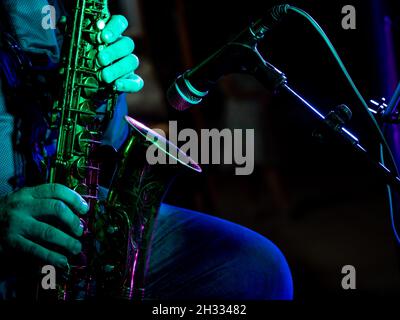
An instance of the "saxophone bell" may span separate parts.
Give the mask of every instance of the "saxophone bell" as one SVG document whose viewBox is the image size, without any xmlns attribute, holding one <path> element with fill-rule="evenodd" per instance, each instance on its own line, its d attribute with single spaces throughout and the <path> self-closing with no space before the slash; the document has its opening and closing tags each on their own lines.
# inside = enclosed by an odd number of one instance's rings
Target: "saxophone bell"
<svg viewBox="0 0 400 320">
<path fill-rule="evenodd" d="M 126 117 L 127 122 L 133 131 L 122 148 L 121 157 L 109 191 L 105 206 L 105 213 L 102 218 L 98 220 L 97 238 L 101 240 L 103 252 L 99 251 L 99 270 L 102 274 L 103 292 L 108 296 L 117 297 L 130 300 L 142 300 L 144 296 L 145 279 L 150 257 L 150 250 L 153 232 L 159 208 L 169 187 L 176 176 L 185 172 L 202 172 L 200 166 L 176 146 L 154 131 L 132 118 Z M 169 160 L 175 160 L 173 165 L 155 164 L 150 164 L 146 156 L 150 147 L 156 148 L 160 152 Z"/>
</svg>

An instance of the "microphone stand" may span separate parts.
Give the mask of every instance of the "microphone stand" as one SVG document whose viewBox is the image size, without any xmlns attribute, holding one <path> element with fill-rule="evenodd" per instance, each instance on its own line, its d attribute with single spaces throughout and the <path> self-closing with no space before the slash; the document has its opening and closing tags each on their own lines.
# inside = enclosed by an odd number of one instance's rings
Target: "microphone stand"
<svg viewBox="0 0 400 320">
<path fill-rule="evenodd" d="M 368 152 L 360 143 L 358 138 L 343 126 L 343 117 L 339 114 L 343 112 L 343 108 L 348 108 L 344 106 L 340 106 L 333 110 L 325 116 L 294 90 L 286 84 L 281 89 L 294 97 L 320 120 L 324 128 L 334 135 L 338 140 L 349 146 L 356 153 L 366 160 L 385 181 L 389 185 L 400 194 L 400 178 L 382 163 L 373 159 Z M 346 109 L 344 112 L 348 112 Z"/>
<path fill-rule="evenodd" d="M 344 127 L 345 123 L 351 119 L 351 110 L 347 107 L 343 105 L 337 107 L 326 115 L 321 112 L 287 84 L 287 79 L 284 74 L 265 60 L 254 47 L 259 58 L 261 58 L 261 62 L 257 68 L 253 70 L 252 74 L 267 88 L 271 88 L 271 84 L 276 91 L 282 91 L 287 93 L 298 101 L 319 120 L 326 132 L 328 132 L 340 141 L 349 146 L 356 153 L 366 160 L 384 180 L 389 185 L 400 194 L 400 178 L 382 163 L 373 159 L 362 145 L 357 137 Z M 272 79 L 274 83 L 270 83 Z"/>
<path fill-rule="evenodd" d="M 389 103 L 389 104 L 384 112 L 383 117 L 384 120 L 389 122 L 396 121 L 396 119 L 398 123 L 399 118 L 397 114 L 395 113 L 400 100 L 400 81 L 395 91 Z"/>
</svg>

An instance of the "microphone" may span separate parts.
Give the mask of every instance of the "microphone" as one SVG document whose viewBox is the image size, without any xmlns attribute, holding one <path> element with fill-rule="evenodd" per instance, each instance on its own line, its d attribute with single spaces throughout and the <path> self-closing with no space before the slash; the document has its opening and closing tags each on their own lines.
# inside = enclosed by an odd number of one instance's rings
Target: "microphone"
<svg viewBox="0 0 400 320">
<path fill-rule="evenodd" d="M 167 92 L 167 99 L 170 105 L 176 109 L 182 111 L 199 104 L 208 95 L 209 91 L 221 77 L 233 73 L 245 73 L 254 75 L 257 78 L 265 85 L 275 90 L 279 87 L 286 83 L 286 78 L 283 73 L 264 60 L 257 49 L 257 45 L 264 37 L 266 33 L 276 26 L 289 11 L 290 5 L 286 4 L 276 6 L 269 10 L 267 15 L 249 26 L 231 41 L 201 63 L 192 69 L 187 71 L 178 77 L 172 84 Z"/>
</svg>

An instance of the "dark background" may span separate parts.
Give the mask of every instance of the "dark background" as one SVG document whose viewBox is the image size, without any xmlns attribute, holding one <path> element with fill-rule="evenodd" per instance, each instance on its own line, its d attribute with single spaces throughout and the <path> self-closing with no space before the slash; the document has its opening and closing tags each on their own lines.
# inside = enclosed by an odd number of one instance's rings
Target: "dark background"
<svg viewBox="0 0 400 320">
<path fill-rule="evenodd" d="M 167 105 L 164 93 L 177 75 L 200 62 L 274 5 L 283 2 L 248 0 L 244 2 L 222 1 L 146 0 L 138 1 L 122 0 L 114 3 L 113 11 L 128 15 L 132 26 L 129 31 L 137 43 L 137 54 L 142 58 L 142 66 L 139 72 L 147 83 L 143 93 L 130 98 L 130 113 L 134 117 L 156 127 L 165 127 L 168 120 L 178 120 L 180 128 L 211 128 L 240 127 L 256 129 L 256 168 L 252 176 L 234 176 L 234 166 L 203 166 L 204 174 L 179 178 L 167 197 L 169 203 L 201 211 L 242 224 L 268 237 L 284 252 L 293 272 L 296 298 L 300 300 L 331 297 L 344 297 L 400 295 L 400 276 L 399 253 L 391 227 L 385 184 L 359 159 L 338 144 L 322 144 L 311 136 L 318 124 L 301 105 L 283 94 L 275 96 L 251 78 L 244 76 L 234 76 L 223 79 L 202 105 L 184 113 L 178 113 Z M 395 1 L 291 1 L 292 5 L 298 6 L 310 13 L 320 24 L 331 39 L 360 90 L 367 99 L 389 98 L 394 89 L 387 72 L 388 54 L 384 40 L 384 21 L 389 22 L 393 33 L 394 53 L 398 56 L 400 15 Z M 353 110 L 353 118 L 349 127 L 376 156 L 376 138 L 359 103 L 324 43 L 314 29 L 300 17 L 293 16 L 287 19 L 262 42 L 260 50 L 267 60 L 286 73 L 290 84 L 324 112 L 343 102 Z M 351 292 L 341 289 L 341 268 L 346 265 L 354 265 L 357 271 L 357 290 Z M 357 14 L 357 30 L 342 29 L 342 7 L 349 4 L 355 6 Z M 389 72 L 396 73 L 395 65 L 390 65 Z"/>
</svg>

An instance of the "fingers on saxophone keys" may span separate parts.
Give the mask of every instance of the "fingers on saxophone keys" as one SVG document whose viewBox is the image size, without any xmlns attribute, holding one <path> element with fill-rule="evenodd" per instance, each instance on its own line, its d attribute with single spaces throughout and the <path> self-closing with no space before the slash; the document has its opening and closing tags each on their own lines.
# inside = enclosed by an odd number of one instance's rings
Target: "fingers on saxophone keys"
<svg viewBox="0 0 400 320">
<path fill-rule="evenodd" d="M 39 220 L 44 221 L 51 221 L 55 222 L 72 235 L 78 236 L 78 237 L 82 236 L 84 230 L 81 225 L 81 221 L 71 210 L 64 202 L 58 200 L 50 199 L 39 199 L 41 200 L 36 200 L 38 208 L 39 207 L 43 209 L 40 213 L 34 212 L 32 216 Z"/>
<path fill-rule="evenodd" d="M 130 54 L 134 51 L 135 45 L 134 41 L 128 37 L 121 37 L 118 41 L 99 52 L 97 60 L 98 64 L 103 67 L 107 66 L 116 61 Z"/>
<path fill-rule="evenodd" d="M 138 68 L 139 64 L 139 60 L 137 56 L 132 54 L 122 59 L 108 67 L 107 67 L 100 72 L 100 79 L 109 84 L 122 77 L 133 72 Z"/>
<path fill-rule="evenodd" d="M 82 250 L 82 246 L 80 242 L 62 231 L 48 224 L 32 219 L 30 225 L 30 229 L 26 231 L 23 235 L 25 238 L 38 243 L 45 246 L 51 245 L 52 246 L 56 246 L 65 250 L 69 253 L 75 255 L 79 254 Z"/>
<path fill-rule="evenodd" d="M 20 236 L 17 240 L 17 244 L 21 251 L 29 255 L 31 255 L 45 262 L 60 268 L 65 269 L 68 267 L 68 261 L 66 257 L 53 251 L 47 249 L 40 245 L 39 245 L 28 239 Z"/>
<path fill-rule="evenodd" d="M 89 211 L 89 207 L 86 201 L 76 192 L 70 189 L 63 185 L 59 184 L 45 184 L 32 188 L 31 194 L 33 198 L 38 199 L 54 199 L 62 201 L 66 204 L 77 213 L 85 214 Z"/>
<path fill-rule="evenodd" d="M 112 43 L 117 40 L 128 27 L 128 22 L 126 18 L 124 16 L 120 15 L 114 15 L 107 24 L 101 34 L 101 40 L 108 44 Z"/>
<path fill-rule="evenodd" d="M 120 92 L 131 93 L 135 93 L 140 91 L 144 86 L 144 82 L 142 78 L 132 72 L 132 73 L 128 75 L 121 79 L 118 79 L 115 84 L 116 86 L 116 90 Z"/>
</svg>

